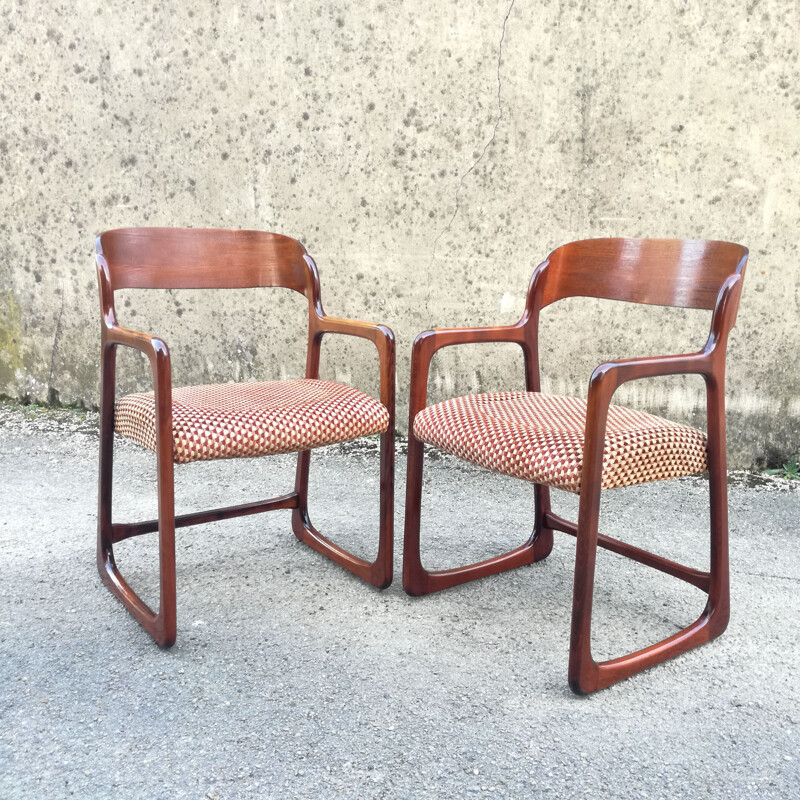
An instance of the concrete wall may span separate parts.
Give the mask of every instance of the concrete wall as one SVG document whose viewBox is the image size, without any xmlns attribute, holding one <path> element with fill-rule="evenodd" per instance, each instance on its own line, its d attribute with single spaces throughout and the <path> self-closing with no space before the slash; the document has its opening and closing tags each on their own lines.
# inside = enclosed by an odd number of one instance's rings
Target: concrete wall
<svg viewBox="0 0 800 800">
<path fill-rule="evenodd" d="M 0 391 L 14 397 L 95 404 L 98 396 L 98 304 L 92 257 L 94 235 L 103 229 L 132 225 L 222 226 L 276 230 L 302 239 L 320 265 L 325 305 L 329 313 L 388 322 L 398 337 L 399 421 L 405 422 L 410 345 L 416 332 L 431 326 L 509 323 L 519 316 L 531 270 L 554 246 L 577 238 L 612 235 L 722 238 L 746 243 L 752 255 L 729 360 L 729 440 L 732 464 L 742 466 L 787 455 L 800 447 L 800 276 L 798 272 L 800 108 L 800 4 L 795 0 L 605 2 L 454 2 L 267 3 L 227 0 L 212 3 L 5 0 L 0 19 Z M 172 345 L 176 383 L 301 375 L 302 347 L 288 326 L 303 315 L 297 299 L 261 289 L 254 296 L 171 293 L 146 300 L 132 291 L 119 307 L 122 323 L 162 335 Z M 588 300 L 548 311 L 544 353 L 546 388 L 583 395 L 592 368 L 605 357 L 683 351 L 705 341 L 707 313 L 685 325 L 682 312 L 614 306 L 610 315 Z M 520 385 L 522 370 L 514 348 L 471 346 L 436 359 L 431 396 Z M 700 382 L 664 381 L 635 387 L 623 399 L 694 422 L 704 401 Z M 325 354 L 326 374 L 372 390 L 374 362 L 369 344 L 330 341 Z M 148 385 L 143 362 L 124 359 L 123 389 Z"/>
</svg>

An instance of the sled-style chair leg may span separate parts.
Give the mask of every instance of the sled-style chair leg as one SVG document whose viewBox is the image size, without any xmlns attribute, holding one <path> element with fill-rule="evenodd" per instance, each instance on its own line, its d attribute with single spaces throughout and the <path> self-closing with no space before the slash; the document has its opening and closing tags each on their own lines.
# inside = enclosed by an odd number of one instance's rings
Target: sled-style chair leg
<svg viewBox="0 0 800 800">
<path fill-rule="evenodd" d="M 114 408 L 113 395 L 116 355 L 116 347 L 108 347 L 103 354 L 103 373 L 110 379 L 103 383 L 101 391 L 99 493 L 97 558 L 98 570 L 103 581 L 129 611 L 161 647 L 169 647 L 175 642 L 177 629 L 175 537 L 174 492 L 174 469 L 172 455 L 171 412 L 157 427 L 157 482 L 159 551 L 159 612 L 154 612 L 130 587 L 118 569 L 114 556 L 113 546 L 123 527 L 112 525 Z"/>
<path fill-rule="evenodd" d="M 408 447 L 406 508 L 404 548 L 403 584 L 405 591 L 412 596 L 424 595 L 456 586 L 474 580 L 503 572 L 544 559 L 550 554 L 553 544 L 553 531 L 544 525 L 545 509 L 549 509 L 549 495 L 546 487 L 537 486 L 535 493 L 535 520 L 533 532 L 524 543 L 507 552 L 476 563 L 446 570 L 430 571 L 422 565 L 420 532 L 423 471 L 423 443 L 410 436 Z"/>
<path fill-rule="evenodd" d="M 707 602 L 697 620 L 668 638 L 635 652 L 597 663 L 591 654 L 591 619 L 600 507 L 600 487 L 602 476 L 602 436 L 593 432 L 587 435 L 587 445 L 584 458 L 584 473 L 587 488 L 581 492 L 577 535 L 569 668 L 569 684 L 575 693 L 586 694 L 602 689 L 717 638 L 727 629 L 730 613 L 728 543 L 727 481 L 724 398 L 714 376 L 706 378 L 708 415 L 707 426 L 710 515 L 710 568 L 708 573 L 684 568 L 676 564 L 665 565 L 663 558 L 636 559 L 697 586 L 708 594 Z M 619 542 L 618 554 L 630 556 L 629 546 Z"/>
<path fill-rule="evenodd" d="M 380 436 L 380 473 L 381 489 L 380 498 L 378 551 L 374 561 L 370 562 L 343 549 L 321 534 L 312 524 L 308 509 L 308 486 L 311 452 L 305 451 L 298 454 L 296 489 L 299 506 L 292 511 L 292 529 L 300 541 L 379 589 L 386 588 L 392 581 L 393 558 L 394 436 L 393 425 L 390 430 Z"/>
</svg>

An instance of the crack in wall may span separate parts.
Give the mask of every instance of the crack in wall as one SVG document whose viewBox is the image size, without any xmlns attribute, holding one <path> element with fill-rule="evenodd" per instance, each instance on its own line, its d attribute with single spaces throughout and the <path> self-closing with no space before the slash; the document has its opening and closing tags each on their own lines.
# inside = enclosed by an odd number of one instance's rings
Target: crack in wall
<svg viewBox="0 0 800 800">
<path fill-rule="evenodd" d="M 485 144 L 480 154 L 471 165 L 461 176 L 455 194 L 455 206 L 451 217 L 447 224 L 439 233 L 434 240 L 432 253 L 427 270 L 427 276 L 428 293 L 426 301 L 426 313 L 430 314 L 431 285 L 430 278 L 431 268 L 435 260 L 438 243 L 444 234 L 450 230 L 460 208 L 460 195 L 465 180 L 476 168 L 483 159 L 490 146 L 494 143 L 499 125 L 503 118 L 501 66 L 502 62 L 503 46 L 508 21 L 516 0 L 511 1 L 503 21 L 502 30 L 498 48 L 497 71 L 497 96 L 498 114 L 490 137 Z"/>
<path fill-rule="evenodd" d="M 58 394 L 53 385 L 55 363 L 58 352 L 58 346 L 64 307 L 65 288 L 62 283 L 61 302 L 59 312 L 56 323 L 51 354 L 51 361 L 48 382 L 48 401 L 52 404 L 56 403 L 58 399 Z"/>
</svg>

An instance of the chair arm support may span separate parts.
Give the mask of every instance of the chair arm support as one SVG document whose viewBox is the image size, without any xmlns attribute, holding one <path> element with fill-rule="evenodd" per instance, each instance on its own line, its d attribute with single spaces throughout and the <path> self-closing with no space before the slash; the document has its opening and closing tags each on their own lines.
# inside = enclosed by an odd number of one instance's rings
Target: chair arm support
<svg viewBox="0 0 800 800">
<path fill-rule="evenodd" d="M 743 278 L 741 271 L 728 277 L 720 289 L 712 317 L 709 337 L 702 351 L 696 353 L 620 360 L 599 365 L 592 374 L 589 387 L 589 403 L 605 400 L 606 407 L 610 402 L 611 397 L 619 386 L 629 381 L 645 378 L 678 374 L 702 374 L 707 384 L 717 386 L 724 375 L 724 365 L 728 333 L 734 322 Z M 741 270 L 746 260 L 746 255 L 739 266 Z"/>
<path fill-rule="evenodd" d="M 150 362 L 153 378 L 154 391 L 157 403 L 157 414 L 160 419 L 171 420 L 172 408 L 171 364 L 169 350 L 165 342 L 159 338 L 140 332 L 114 325 L 104 324 L 102 329 L 103 371 L 110 368 L 110 401 L 113 405 L 113 396 L 115 385 L 115 357 L 113 351 L 117 346 L 126 346 L 144 353 Z M 107 377 L 104 373 L 100 378 L 105 396 Z"/>
<path fill-rule="evenodd" d="M 448 346 L 464 344 L 494 342 L 508 342 L 521 344 L 525 342 L 525 328 L 519 324 L 514 325 L 466 328 L 449 328 L 434 329 L 421 332 L 416 338 L 414 344 L 414 355 L 419 351 L 429 354 L 428 361 L 436 351 Z"/>
<path fill-rule="evenodd" d="M 600 391 L 601 384 L 608 393 L 609 400 L 616 389 L 624 383 L 637 379 L 678 374 L 696 374 L 709 375 L 712 371 L 712 361 L 711 354 L 707 349 L 698 353 L 627 359 L 603 363 L 595 369 L 590 379 L 589 394 Z"/>
<path fill-rule="evenodd" d="M 154 336 L 115 325 L 105 325 L 103 332 L 103 341 L 104 347 L 115 345 L 127 346 L 142 352 L 151 360 L 161 358 L 169 359 L 169 353 L 166 343 Z"/>
<path fill-rule="evenodd" d="M 369 339 L 379 347 L 381 342 L 385 342 L 394 347 L 394 336 L 392 330 L 385 325 L 349 319 L 331 317 L 325 315 L 320 317 L 315 317 L 315 330 L 319 333 L 336 333 Z"/>
<path fill-rule="evenodd" d="M 742 289 L 743 274 L 739 272 L 728 277 L 720 290 L 712 316 L 711 329 L 706 347 L 707 352 L 716 351 L 721 354 L 724 359 L 728 335 L 735 322 L 740 297 Z"/>
<path fill-rule="evenodd" d="M 433 355 L 439 350 L 445 347 L 464 344 L 509 342 L 518 344 L 524 348 L 528 345 L 524 325 L 519 323 L 515 325 L 468 328 L 436 329 L 424 331 L 417 336 L 413 344 L 411 366 L 409 414 L 409 437 L 413 436 L 413 425 L 417 413 L 426 407 L 429 369 Z"/>
<path fill-rule="evenodd" d="M 591 376 L 587 400 L 584 440 L 583 463 L 584 473 L 597 477 L 598 481 L 590 481 L 591 491 L 599 491 L 599 478 L 602 474 L 602 466 L 607 418 L 612 397 L 618 387 L 627 382 L 638 379 L 679 374 L 701 374 L 709 385 L 717 383 L 713 350 L 708 349 L 692 354 L 627 359 L 614 362 L 607 362 L 598 366 Z"/>
<path fill-rule="evenodd" d="M 331 317 L 324 315 L 312 315 L 310 335 L 318 348 L 320 339 L 326 334 L 339 334 L 352 336 L 369 340 L 377 347 L 379 359 L 380 400 L 389 410 L 393 420 L 394 416 L 393 412 L 395 395 L 395 338 L 392 330 L 384 325 L 355 320 Z"/>
</svg>

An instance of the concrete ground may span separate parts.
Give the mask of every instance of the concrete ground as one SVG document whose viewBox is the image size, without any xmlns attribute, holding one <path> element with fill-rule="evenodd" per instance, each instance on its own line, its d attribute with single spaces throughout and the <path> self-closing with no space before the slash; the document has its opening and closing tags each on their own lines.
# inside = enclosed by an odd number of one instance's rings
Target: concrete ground
<svg viewBox="0 0 800 800">
<path fill-rule="evenodd" d="M 0 798 L 64 798 L 435 797 L 800 798 L 800 495 L 797 484 L 738 476 L 730 484 L 733 619 L 723 638 L 589 698 L 572 695 L 566 680 L 574 541 L 558 533 L 552 557 L 537 565 L 423 598 L 409 599 L 400 588 L 404 458 L 398 453 L 396 581 L 383 593 L 363 584 L 295 540 L 286 510 L 179 531 L 178 572 L 179 632 L 173 649 L 161 651 L 101 584 L 95 569 L 96 416 L 46 412 L 0 407 L 0 462 L 4 500 L 0 514 Z M 428 564 L 442 567 L 490 555 L 523 540 L 531 526 L 532 486 L 431 457 L 427 463 L 423 529 Z M 599 657 L 612 656 L 670 634 L 700 613 L 704 597 L 698 590 L 611 554 L 601 553 L 597 573 L 595 647 Z M 700 478 L 606 493 L 602 530 L 700 567 L 705 559 L 707 484 Z M 377 518 L 377 460 L 373 446 L 322 450 L 312 461 L 313 518 L 320 529 L 363 555 L 374 549 Z M 197 464 L 177 469 L 179 511 L 279 494 L 293 486 L 293 457 Z M 117 454 L 117 520 L 154 514 L 153 455 L 121 442 Z M 132 584 L 153 598 L 156 552 L 152 536 L 118 545 L 118 563 Z M 557 493 L 557 510 L 574 516 L 574 498 Z"/>
</svg>

